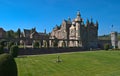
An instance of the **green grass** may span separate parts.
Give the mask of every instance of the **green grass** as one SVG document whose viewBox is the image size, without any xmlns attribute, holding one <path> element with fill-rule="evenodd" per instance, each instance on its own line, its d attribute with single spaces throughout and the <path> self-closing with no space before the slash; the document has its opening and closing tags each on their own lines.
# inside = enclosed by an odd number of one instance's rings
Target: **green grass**
<svg viewBox="0 0 120 76">
<path fill-rule="evenodd" d="M 18 69 L 18 76 L 120 76 L 120 51 L 95 51 L 93 52 L 81 52 L 71 53 L 57 54 L 45 55 L 29 56 L 18 58 L 15 59 L 17 63 Z M 56 62 L 58 54 L 63 62 L 58 63 Z"/>
</svg>

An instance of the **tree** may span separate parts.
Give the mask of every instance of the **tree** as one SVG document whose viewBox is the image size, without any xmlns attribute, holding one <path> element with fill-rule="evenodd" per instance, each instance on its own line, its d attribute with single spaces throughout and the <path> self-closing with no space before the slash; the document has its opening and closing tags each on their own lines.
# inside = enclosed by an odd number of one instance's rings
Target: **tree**
<svg viewBox="0 0 120 76">
<path fill-rule="evenodd" d="M 4 50 L 3 52 L 4 48 L 3 45 L 0 45 L 0 54 L 4 53 Z"/>
<path fill-rule="evenodd" d="M 12 30 L 10 30 L 6 32 L 6 37 L 9 38 L 15 38 L 15 32 Z"/>
<path fill-rule="evenodd" d="M 34 49 L 35 48 L 39 48 L 39 42 L 35 41 L 33 44 Z"/>
<path fill-rule="evenodd" d="M 21 32 L 20 28 L 19 27 L 16 33 L 17 34 L 17 38 L 20 38 Z"/>
<path fill-rule="evenodd" d="M 5 39 L 1 39 L 0 42 L 0 46 L 1 44 L 4 48 L 6 46 L 7 40 Z"/>
<path fill-rule="evenodd" d="M 14 43 L 15 42 L 12 41 L 8 42 L 7 46 L 8 44 L 8 49 L 12 48 L 10 47 L 14 45 Z"/>
<path fill-rule="evenodd" d="M 53 42 L 53 45 L 54 47 L 58 47 L 58 42 L 59 42 L 57 38 L 55 38 Z"/>
</svg>

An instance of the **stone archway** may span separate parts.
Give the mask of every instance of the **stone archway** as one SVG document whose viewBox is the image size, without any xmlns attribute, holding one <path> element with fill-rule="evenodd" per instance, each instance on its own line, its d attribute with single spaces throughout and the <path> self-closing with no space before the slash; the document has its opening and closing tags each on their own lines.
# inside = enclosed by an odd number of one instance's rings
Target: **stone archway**
<svg viewBox="0 0 120 76">
<path fill-rule="evenodd" d="M 66 43 L 63 39 L 62 46 L 62 47 L 66 47 Z"/>
</svg>

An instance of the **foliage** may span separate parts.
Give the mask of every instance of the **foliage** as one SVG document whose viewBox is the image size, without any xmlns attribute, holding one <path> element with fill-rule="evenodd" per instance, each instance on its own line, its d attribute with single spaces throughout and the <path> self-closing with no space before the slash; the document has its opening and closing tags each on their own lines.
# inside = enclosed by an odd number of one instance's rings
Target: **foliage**
<svg viewBox="0 0 120 76">
<path fill-rule="evenodd" d="M 4 39 L 3 39 L 1 40 L 0 41 L 0 45 L 4 46 L 3 47 L 7 45 L 5 43 L 8 41 Z"/>
<path fill-rule="evenodd" d="M 19 37 L 20 39 L 21 32 L 20 28 L 19 27 L 16 33 L 18 39 Z"/>
<path fill-rule="evenodd" d="M 14 59 L 11 55 L 7 54 L 1 54 L 0 57 L 0 76 L 17 76 L 17 67 L 16 63 Z"/>
<path fill-rule="evenodd" d="M 83 52 L 67 53 L 67 54 L 65 53 L 59 54 L 62 61 L 61 63 L 56 63 L 56 61 L 58 54 L 44 55 L 29 56 L 22 58 L 17 58 L 15 59 L 18 66 L 18 75 L 21 76 L 119 76 L 120 74 L 120 51 L 106 51 L 100 50 L 102 51 Z"/>
<path fill-rule="evenodd" d="M 39 48 L 39 42 L 35 41 L 33 44 L 33 48 Z"/>
<path fill-rule="evenodd" d="M 13 57 L 17 57 L 18 56 L 18 52 L 19 50 L 18 46 L 14 45 L 10 48 L 10 53 Z"/>
<path fill-rule="evenodd" d="M 58 42 L 59 42 L 57 38 L 55 38 L 53 42 L 53 45 L 54 47 L 58 47 Z"/>
<path fill-rule="evenodd" d="M 10 41 L 9 43 L 8 41 L 8 49 L 10 49 L 13 44 L 14 46 L 14 42 Z"/>
<path fill-rule="evenodd" d="M 4 49 L 3 45 L 0 45 L 0 54 L 4 53 Z"/>
<path fill-rule="evenodd" d="M 6 38 L 15 38 L 15 32 L 12 30 L 10 30 L 6 32 Z"/>
<path fill-rule="evenodd" d="M 108 44 L 104 44 L 104 50 L 109 50 L 110 49 L 110 45 Z"/>
<path fill-rule="evenodd" d="M 12 30 L 7 31 L 6 34 L 6 38 L 20 38 L 21 32 L 20 28 L 18 28 L 18 30 L 16 32 Z"/>
</svg>

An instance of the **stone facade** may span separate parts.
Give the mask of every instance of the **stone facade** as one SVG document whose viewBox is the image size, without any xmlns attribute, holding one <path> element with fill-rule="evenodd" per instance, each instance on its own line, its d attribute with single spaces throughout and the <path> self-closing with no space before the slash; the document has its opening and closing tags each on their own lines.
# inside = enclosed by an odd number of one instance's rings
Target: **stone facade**
<svg viewBox="0 0 120 76">
<path fill-rule="evenodd" d="M 38 33 L 36 30 L 36 28 L 31 28 L 33 29 L 24 29 L 23 34 L 22 32 L 21 37 L 27 38 L 31 38 L 32 40 L 32 38 L 37 39 L 48 39 L 49 37 L 47 33 L 46 35 L 46 29 L 45 32 L 41 33 Z"/>
<path fill-rule="evenodd" d="M 118 45 L 117 32 L 112 32 L 111 35 L 111 43 L 113 48 L 116 48 Z"/>
<path fill-rule="evenodd" d="M 97 22 L 94 24 L 91 18 L 91 21 L 87 20 L 85 25 L 84 22 L 82 18 L 81 17 L 80 12 L 77 12 L 77 16 L 72 22 L 70 18 L 67 19 L 69 20 L 63 20 L 62 24 L 60 26 L 56 25 L 56 26 L 52 31 L 50 35 L 50 39 L 55 39 L 55 38 L 59 39 L 58 46 L 61 47 L 64 41 L 66 44 L 66 46 L 71 47 L 80 47 L 91 48 L 95 48 L 97 47 L 98 37 L 98 22 Z"/>
<path fill-rule="evenodd" d="M 36 29 L 34 28 L 30 29 L 24 29 L 23 32 L 22 37 L 29 38 L 30 38 L 32 33 L 36 32 Z"/>
<path fill-rule="evenodd" d="M 118 47 L 120 50 L 120 41 L 118 41 Z"/>
<path fill-rule="evenodd" d="M 34 42 L 30 40 L 30 39 L 41 40 L 48 40 L 49 39 L 49 35 L 46 33 L 46 29 L 45 32 L 41 33 L 43 32 L 38 33 L 36 30 L 36 28 L 31 28 L 33 29 L 24 29 L 22 35 L 21 33 L 21 38 L 27 38 L 28 40 L 25 41 L 26 45 L 27 43 L 28 45 L 33 43 Z M 23 42 L 22 40 L 21 43 Z"/>
</svg>

